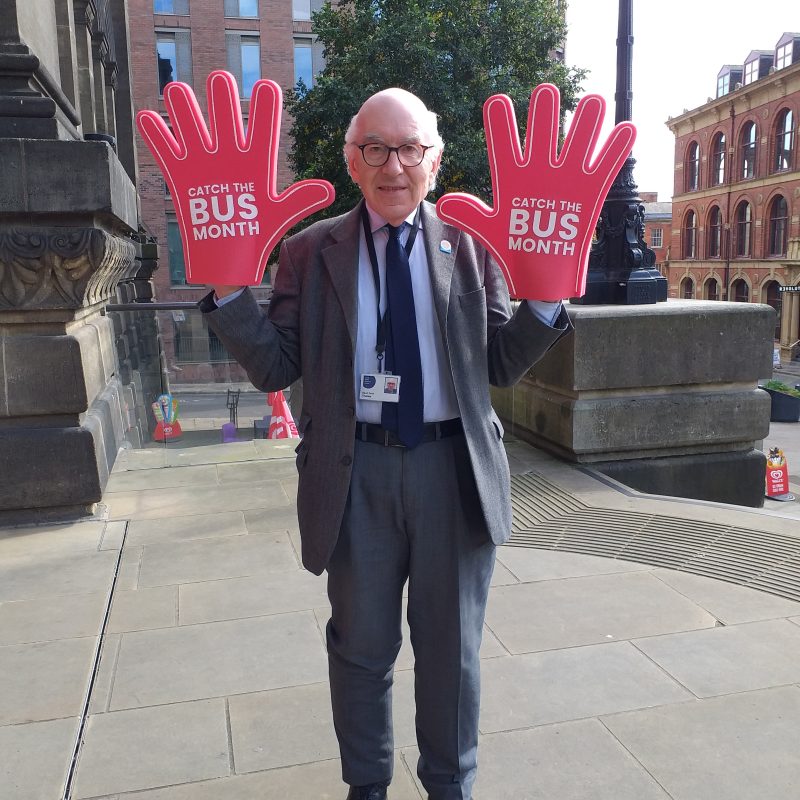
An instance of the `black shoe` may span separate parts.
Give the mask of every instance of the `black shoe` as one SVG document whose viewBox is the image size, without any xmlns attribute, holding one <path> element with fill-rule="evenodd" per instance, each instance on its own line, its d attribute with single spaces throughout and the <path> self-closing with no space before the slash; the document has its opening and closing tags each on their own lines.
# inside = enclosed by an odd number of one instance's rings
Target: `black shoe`
<svg viewBox="0 0 800 800">
<path fill-rule="evenodd" d="M 361 786 L 351 786 L 348 794 L 346 800 L 387 800 L 387 785 L 383 783 L 377 783 Z"/>
</svg>

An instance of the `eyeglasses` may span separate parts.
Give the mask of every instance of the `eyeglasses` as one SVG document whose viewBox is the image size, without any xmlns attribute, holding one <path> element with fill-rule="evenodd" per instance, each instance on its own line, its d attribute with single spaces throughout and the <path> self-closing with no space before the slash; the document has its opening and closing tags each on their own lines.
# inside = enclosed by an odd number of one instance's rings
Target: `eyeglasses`
<svg viewBox="0 0 800 800">
<path fill-rule="evenodd" d="M 435 146 L 425 146 L 414 143 L 405 144 L 398 147 L 391 147 L 378 143 L 368 143 L 357 146 L 367 164 L 374 167 L 379 167 L 386 164 L 392 151 L 397 153 L 400 164 L 407 167 L 416 167 L 423 161 L 426 151 Z"/>
</svg>

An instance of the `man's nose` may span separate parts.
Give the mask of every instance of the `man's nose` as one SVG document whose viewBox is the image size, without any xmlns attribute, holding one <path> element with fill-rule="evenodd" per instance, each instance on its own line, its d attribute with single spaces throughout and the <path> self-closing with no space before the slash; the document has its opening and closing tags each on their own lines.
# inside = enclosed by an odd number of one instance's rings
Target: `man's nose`
<svg viewBox="0 0 800 800">
<path fill-rule="evenodd" d="M 383 167 L 383 170 L 391 174 L 398 174 L 402 173 L 404 168 L 399 159 L 399 153 L 396 151 L 391 151 L 387 160 Z"/>
</svg>

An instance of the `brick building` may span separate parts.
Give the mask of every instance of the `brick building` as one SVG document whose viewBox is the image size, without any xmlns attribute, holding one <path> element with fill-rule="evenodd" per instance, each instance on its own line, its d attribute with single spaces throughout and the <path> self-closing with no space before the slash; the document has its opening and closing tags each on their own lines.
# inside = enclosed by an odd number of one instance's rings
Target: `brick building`
<svg viewBox="0 0 800 800">
<path fill-rule="evenodd" d="M 215 69 L 225 68 L 235 75 L 242 95 L 242 110 L 246 125 L 251 88 L 258 78 L 271 78 L 287 92 L 301 77 L 309 87 L 322 64 L 322 54 L 311 33 L 311 11 L 319 6 L 318 0 L 129 0 L 134 109 L 156 109 L 166 116 L 162 93 L 167 82 L 177 79 L 192 86 L 205 113 L 206 109 L 206 76 Z M 157 301 L 198 301 L 205 287 L 187 285 L 180 236 L 174 209 L 159 168 L 143 141 L 137 137 L 142 224 L 160 243 L 161 266 L 154 276 Z M 206 382 L 221 378 L 245 379 L 238 367 L 229 363 L 227 355 L 214 334 L 204 326 L 199 314 L 176 311 L 160 314 L 160 329 L 170 378 L 173 383 Z M 293 177 L 286 160 L 289 144 L 290 121 L 284 113 L 278 176 L 279 189 L 290 183 Z"/>
<path fill-rule="evenodd" d="M 672 202 L 659 202 L 657 192 L 639 192 L 645 211 L 644 221 L 645 229 L 644 240 L 655 254 L 656 258 L 656 267 L 664 274 L 667 262 L 670 256 L 670 241 L 672 225 Z"/>
<path fill-rule="evenodd" d="M 675 173 L 671 257 L 666 270 L 670 297 L 696 298 L 768 303 L 779 311 L 775 335 L 785 359 L 796 356 L 800 350 L 800 159 L 797 134 L 800 111 L 800 33 L 783 33 L 773 50 L 751 50 L 742 65 L 724 65 L 717 76 L 717 96 L 703 105 L 666 122 L 675 137 Z"/>
</svg>

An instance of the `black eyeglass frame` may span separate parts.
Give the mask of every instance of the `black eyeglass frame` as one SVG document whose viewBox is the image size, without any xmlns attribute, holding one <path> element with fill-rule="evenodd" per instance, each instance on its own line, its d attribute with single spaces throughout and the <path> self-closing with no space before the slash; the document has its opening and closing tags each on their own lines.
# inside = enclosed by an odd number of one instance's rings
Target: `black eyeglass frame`
<svg viewBox="0 0 800 800">
<path fill-rule="evenodd" d="M 388 161 L 392 152 L 396 153 L 400 164 L 405 167 L 415 167 L 422 163 L 425 157 L 427 150 L 435 148 L 435 144 L 426 146 L 416 143 L 409 143 L 396 147 L 390 147 L 378 142 L 368 142 L 364 144 L 355 146 L 361 151 L 364 162 L 368 165 L 374 167 L 383 167 Z M 368 161 L 364 152 L 366 147 L 377 146 L 386 148 L 386 157 L 382 162 L 378 164 Z M 410 146 L 420 147 L 422 150 L 421 158 L 416 163 L 410 164 L 403 161 L 400 154 L 401 149 Z"/>
</svg>

